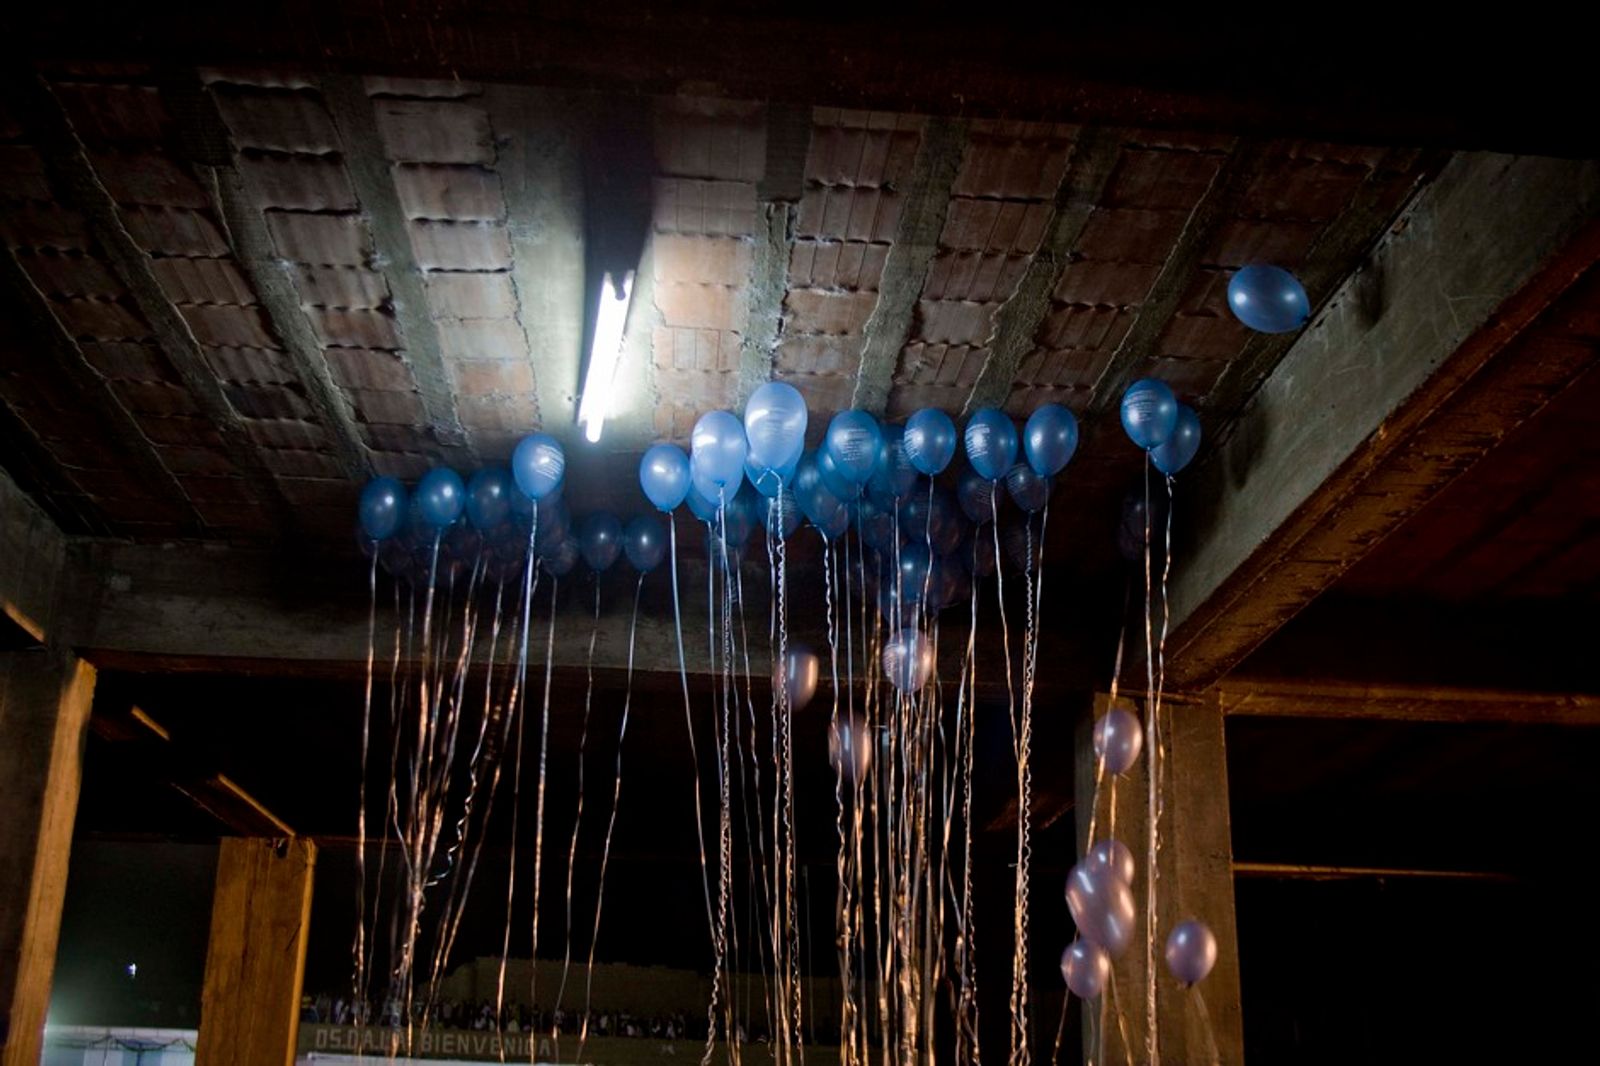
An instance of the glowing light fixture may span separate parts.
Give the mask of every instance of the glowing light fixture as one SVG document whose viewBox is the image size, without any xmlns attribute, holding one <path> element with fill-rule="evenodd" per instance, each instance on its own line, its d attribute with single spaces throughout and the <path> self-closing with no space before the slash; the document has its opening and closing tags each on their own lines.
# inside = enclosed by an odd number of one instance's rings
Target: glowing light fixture
<svg viewBox="0 0 1600 1066">
<path fill-rule="evenodd" d="M 619 357 L 635 274 L 630 269 L 618 282 L 609 271 L 604 276 L 600 290 L 590 356 L 578 413 L 578 422 L 585 426 L 586 440 L 598 443 L 611 403 L 615 373 Z"/>
</svg>

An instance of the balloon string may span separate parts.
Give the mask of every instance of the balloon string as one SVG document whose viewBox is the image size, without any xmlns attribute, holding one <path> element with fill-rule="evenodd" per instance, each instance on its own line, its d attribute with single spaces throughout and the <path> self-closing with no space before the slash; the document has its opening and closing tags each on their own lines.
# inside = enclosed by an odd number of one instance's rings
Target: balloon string
<svg viewBox="0 0 1600 1066">
<path fill-rule="evenodd" d="M 585 1007 L 580 1028 L 579 1047 L 574 1061 L 583 1064 L 585 1046 L 588 1038 L 590 1010 L 592 1003 L 592 986 L 596 949 L 601 922 L 604 891 L 612 841 L 619 808 L 623 776 L 623 752 L 630 711 L 636 634 L 642 588 L 645 575 L 642 571 L 637 579 L 630 625 L 624 700 L 619 729 L 612 804 L 602 851 L 598 877 L 594 917 L 585 975 Z"/>
<path fill-rule="evenodd" d="M 569 849 L 565 894 L 566 927 L 562 974 L 555 1003 L 557 1012 L 561 1010 L 570 969 L 572 948 L 572 906 L 575 865 L 585 798 L 585 776 L 584 763 L 594 684 L 593 662 L 601 605 L 601 588 L 600 573 L 596 570 L 592 575 L 594 596 L 591 628 L 586 655 L 586 688 L 577 761 L 577 798 Z M 554 1054 L 559 1055 L 560 1031 L 557 1027 L 554 1032 Z"/>
<path fill-rule="evenodd" d="M 963 669 L 970 687 L 970 709 L 967 715 L 967 729 L 962 767 L 962 815 L 964 840 L 962 910 L 958 943 L 958 964 L 960 975 L 957 1058 L 965 1044 L 968 1061 L 976 1066 L 981 1060 L 978 1038 L 978 1005 L 976 991 L 977 976 L 973 892 L 973 839 L 972 808 L 976 707 L 977 664 L 975 644 L 978 604 L 978 581 L 975 573 L 970 585 L 969 622 Z M 973 545 L 974 565 L 978 548 L 976 538 Z M 963 700 L 968 699 L 964 688 Z"/>
<path fill-rule="evenodd" d="M 369 574 L 369 609 L 361 742 L 361 776 L 358 797 L 358 828 L 356 905 L 356 926 L 353 947 L 353 999 L 359 1002 L 363 994 L 366 972 L 366 832 L 367 786 L 371 714 L 375 661 L 378 543 L 374 540 Z M 357 1056 L 361 1056 L 361 1042 L 357 1041 Z"/>
<path fill-rule="evenodd" d="M 529 997 L 530 1003 L 537 1003 L 537 966 L 539 937 L 544 815 L 547 779 L 548 745 L 557 599 L 559 591 L 559 576 L 552 574 L 550 604 L 550 618 L 548 628 L 538 767 L 534 835 L 534 866 L 533 873 Z M 537 1041 L 529 1041 L 530 1064 L 536 1061 Z"/>
<path fill-rule="evenodd" d="M 1145 594 L 1144 613 L 1146 684 L 1146 730 L 1151 748 L 1147 765 L 1147 821 L 1146 922 L 1145 937 L 1146 959 L 1146 1053 L 1151 1066 L 1160 1066 L 1159 1035 L 1157 1021 L 1157 981 L 1155 967 L 1155 947 L 1157 935 L 1157 896 L 1159 835 L 1158 814 L 1159 766 L 1159 711 L 1154 700 L 1154 653 L 1152 619 L 1152 582 L 1149 460 L 1147 456 L 1143 469 L 1144 501 L 1144 550 Z"/>
<path fill-rule="evenodd" d="M 708 871 L 705 850 L 699 764 L 692 714 L 683 643 L 676 549 L 676 525 L 669 514 L 669 543 L 676 643 L 685 717 L 694 772 L 693 785 L 699 855 L 708 926 L 713 923 Z"/>
<path fill-rule="evenodd" d="M 836 898 L 836 927 L 838 935 L 842 1000 L 840 1028 L 841 1058 L 845 1066 L 853 1066 L 856 1061 L 853 1036 L 854 1016 L 854 997 L 851 967 L 851 917 L 848 872 L 848 840 L 845 828 L 843 790 L 847 756 L 839 722 L 839 694 L 838 645 L 834 606 L 834 545 L 825 541 L 823 556 L 827 636 L 830 654 L 830 674 L 832 689 L 829 735 L 835 773 L 835 825 L 839 848 L 836 864 L 839 882 Z"/>
<path fill-rule="evenodd" d="M 441 939 L 442 946 L 435 963 L 436 975 L 453 950 L 485 839 L 504 765 L 503 754 L 509 737 L 510 715 L 502 712 L 497 718 L 502 731 L 497 739 L 491 731 L 496 717 L 493 707 L 493 688 L 496 653 L 502 626 L 504 583 L 502 579 L 497 585 L 489 651 L 485 671 L 484 706 L 477 746 L 472 756 L 470 782 L 458 828 L 458 835 L 468 853 L 468 859 L 461 879 L 461 890 L 452 913 L 451 904 L 447 901 L 447 935 Z M 468 845 L 475 802 L 480 787 L 483 762 L 492 766 L 484 811 L 480 820 L 478 836 Z M 452 883 L 452 897 L 454 901 L 456 884 Z"/>
<path fill-rule="evenodd" d="M 537 509 L 534 510 L 524 564 L 522 620 L 518 637 L 519 649 L 518 666 L 507 710 L 515 719 L 515 752 L 512 791 L 512 815 L 508 867 L 505 923 L 496 984 L 495 1023 L 498 1032 L 504 1013 L 504 997 L 514 905 L 520 813 L 520 794 L 525 743 L 526 710 L 525 705 L 527 656 L 530 633 L 532 600 L 539 578 L 535 555 L 535 544 L 537 532 Z M 499 1062 L 505 1063 L 505 1044 L 503 1040 L 498 1043 Z"/>
<path fill-rule="evenodd" d="M 1220 1050 L 1215 1040 L 1214 1031 L 1208 1008 L 1199 985 L 1192 985 L 1187 987 L 1194 1005 L 1198 1008 L 1206 1048 L 1208 1053 L 1207 1062 L 1220 1066 L 1221 1060 Z"/>
</svg>

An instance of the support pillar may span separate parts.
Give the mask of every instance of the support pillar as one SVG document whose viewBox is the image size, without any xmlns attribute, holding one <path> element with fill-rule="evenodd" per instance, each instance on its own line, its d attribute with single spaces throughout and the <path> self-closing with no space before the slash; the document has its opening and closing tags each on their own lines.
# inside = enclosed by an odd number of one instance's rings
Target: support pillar
<svg viewBox="0 0 1600 1066">
<path fill-rule="evenodd" d="M 35 1066 L 40 1060 L 44 1025 L 49 1001 L 81 778 L 83 750 L 96 677 L 94 668 L 70 655 L 41 649 L 0 654 L 0 1066 Z"/>
<path fill-rule="evenodd" d="M 1243 1063 L 1243 1040 L 1223 719 L 1220 699 L 1214 695 L 1194 700 L 1164 698 L 1160 718 L 1160 790 L 1159 855 L 1156 874 L 1157 916 L 1153 954 L 1156 984 L 1157 1051 L 1163 1063 Z M 1080 853 L 1087 848 L 1091 811 L 1096 840 L 1114 835 L 1134 852 L 1137 871 L 1133 886 L 1137 915 L 1133 946 L 1114 963 L 1112 988 L 1084 1011 L 1084 1060 L 1093 1063 L 1151 1062 L 1146 983 L 1148 840 L 1148 776 L 1152 755 L 1147 718 L 1146 746 L 1137 764 L 1121 777 L 1105 774 L 1097 791 L 1091 720 L 1080 723 L 1077 746 L 1077 831 Z M 1206 922 L 1218 940 L 1218 960 L 1210 976 L 1194 988 L 1186 990 L 1167 972 L 1164 961 L 1165 938 L 1176 923 L 1193 916 Z M 1095 720 L 1110 707 L 1109 696 L 1095 699 Z"/>
<path fill-rule="evenodd" d="M 222 841 L 212 914 L 196 1056 L 197 1066 L 289 1066 L 295 1059 L 316 850 L 314 843 L 306 839 L 227 838 Z"/>
</svg>

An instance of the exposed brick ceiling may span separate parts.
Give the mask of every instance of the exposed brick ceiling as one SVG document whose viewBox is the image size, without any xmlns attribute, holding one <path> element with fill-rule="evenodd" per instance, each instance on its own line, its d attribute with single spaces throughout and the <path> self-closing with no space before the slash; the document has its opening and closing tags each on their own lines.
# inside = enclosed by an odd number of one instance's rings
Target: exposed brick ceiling
<svg viewBox="0 0 1600 1066">
<path fill-rule="evenodd" d="M 1019 418 L 1045 400 L 1072 405 L 1086 421 L 1085 445 L 1063 481 L 1077 502 L 1114 500 L 1138 469 L 1136 452 L 1111 428 L 1120 388 L 1142 374 L 1163 377 L 1218 430 L 1285 348 L 1247 332 L 1222 304 L 1229 270 L 1267 259 L 1301 273 L 1315 302 L 1326 296 L 1425 178 L 1437 157 L 1423 151 L 1116 128 L 808 108 L 693 97 L 639 101 L 653 130 L 650 239 L 619 379 L 622 405 L 599 449 L 585 450 L 570 425 L 582 358 L 582 146 L 598 113 L 590 98 L 471 83 L 254 70 L 71 65 L 9 94 L 0 111 L 1 385 L 7 468 L 34 488 L 69 529 L 146 538 L 348 537 L 358 482 L 375 472 L 413 479 L 431 465 L 503 462 L 521 434 L 543 427 L 571 442 L 575 507 L 639 508 L 633 458 L 654 438 L 683 440 L 701 412 L 739 407 L 752 384 L 776 376 L 806 393 L 815 440 L 833 411 L 860 404 L 896 419 L 929 404 L 955 413 L 994 401 Z"/>
</svg>

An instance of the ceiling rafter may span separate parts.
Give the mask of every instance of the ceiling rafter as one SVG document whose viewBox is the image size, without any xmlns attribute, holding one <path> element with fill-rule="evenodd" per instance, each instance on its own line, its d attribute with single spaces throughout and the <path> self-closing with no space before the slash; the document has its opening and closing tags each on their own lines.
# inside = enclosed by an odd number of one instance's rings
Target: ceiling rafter
<svg viewBox="0 0 1600 1066">
<path fill-rule="evenodd" d="M 943 230 L 952 191 L 962 163 L 968 139 L 967 123 L 959 120 L 928 118 L 906 188 L 897 227 L 884 267 L 877 301 L 865 325 L 863 349 L 851 406 L 881 415 L 886 408 L 896 365 L 911 331 L 918 300 Z"/>
<path fill-rule="evenodd" d="M 85 216 L 99 245 L 165 354 L 202 413 L 215 425 L 225 453 L 242 475 L 259 502 L 276 515 L 284 531 L 296 527 L 296 515 L 251 437 L 242 418 L 229 401 L 219 379 L 211 372 L 192 329 L 164 291 L 151 266 L 151 258 L 127 230 L 120 209 L 91 164 L 85 148 L 47 81 L 32 74 L 9 85 L 12 102 L 37 141 L 64 199 Z"/>
<path fill-rule="evenodd" d="M 1051 308 L 1051 298 L 1089 219 L 1099 203 L 1122 150 L 1122 131 L 1089 126 L 1080 133 L 1071 161 L 1057 191 L 1051 226 L 1040 249 L 1032 256 L 1026 274 L 1000 310 L 988 346 L 990 352 L 963 406 L 963 415 L 982 408 L 1004 406 L 1021 362 L 1034 349 L 1038 330 Z"/>
<path fill-rule="evenodd" d="M 422 276 L 407 232 L 407 222 L 370 99 L 361 76 L 329 74 L 322 79 L 323 95 L 345 149 L 345 164 L 358 199 L 368 219 L 378 260 L 375 266 L 383 274 L 394 297 L 394 313 L 404 337 L 405 348 L 432 431 L 452 465 L 465 468 L 477 467 L 478 459 L 460 417 L 455 395 L 446 369 L 438 329 L 431 315 Z"/>
<path fill-rule="evenodd" d="M 87 360 L 78 344 L 51 308 L 48 299 L 18 262 L 13 251 L 7 248 L 0 258 L 0 293 L 4 293 L 32 336 L 41 340 L 41 346 L 72 380 L 97 419 L 97 426 L 109 436 L 119 451 L 133 463 L 147 485 L 159 486 L 162 494 L 183 508 L 189 528 L 198 534 L 206 525 L 180 482 L 163 463 L 155 447 L 101 373 Z"/>
<path fill-rule="evenodd" d="M 178 118 L 188 162 L 197 170 L 236 260 L 240 263 L 289 358 L 305 396 L 320 423 L 327 429 L 342 472 L 354 481 L 372 477 L 373 464 L 349 408 L 331 374 L 318 341 L 304 313 L 286 262 L 276 251 L 263 214 L 234 162 L 238 152 L 212 95 L 192 70 L 162 78 L 161 91 L 171 113 Z"/>
<path fill-rule="evenodd" d="M 757 187 L 759 217 L 747 303 L 747 321 L 740 350 L 738 409 L 758 387 L 771 380 L 788 284 L 788 271 L 794 245 L 794 229 L 798 202 L 804 191 L 804 174 L 813 125 L 810 107 L 776 104 L 766 107 L 766 149 L 763 176 Z"/>
<path fill-rule="evenodd" d="M 1096 382 L 1085 412 L 1085 420 L 1092 428 L 1109 411 L 1116 408 L 1126 387 L 1141 373 L 1201 267 L 1205 255 L 1220 227 L 1235 214 L 1269 149 L 1262 141 L 1238 140 L 1187 218 L 1181 233 L 1141 305 L 1136 318 Z"/>
</svg>

